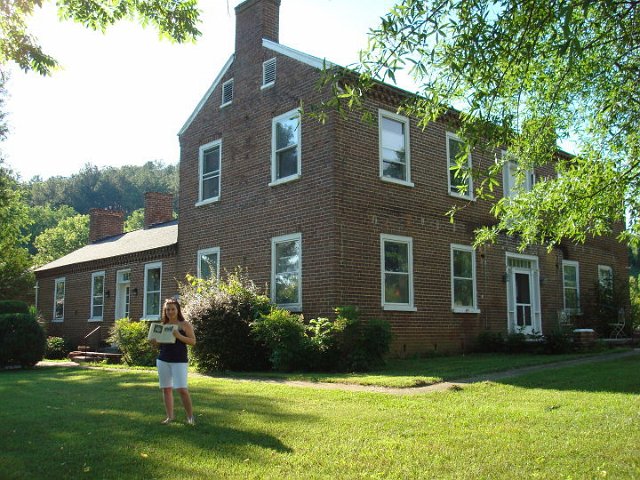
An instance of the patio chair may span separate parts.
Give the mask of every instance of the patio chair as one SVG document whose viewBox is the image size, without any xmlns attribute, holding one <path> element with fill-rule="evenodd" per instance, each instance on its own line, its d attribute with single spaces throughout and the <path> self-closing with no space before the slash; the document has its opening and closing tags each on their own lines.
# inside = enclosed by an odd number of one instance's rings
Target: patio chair
<svg viewBox="0 0 640 480">
<path fill-rule="evenodd" d="M 625 320 L 625 311 L 623 307 L 618 310 L 617 322 L 608 324 L 611 328 L 610 338 L 618 339 L 619 338 L 624 338 L 624 329 L 626 321 Z"/>
</svg>

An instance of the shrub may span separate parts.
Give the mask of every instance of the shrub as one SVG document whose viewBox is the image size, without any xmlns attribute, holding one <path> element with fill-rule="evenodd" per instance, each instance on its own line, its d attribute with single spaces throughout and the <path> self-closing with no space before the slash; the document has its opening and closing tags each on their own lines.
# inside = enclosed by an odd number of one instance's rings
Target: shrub
<svg viewBox="0 0 640 480">
<path fill-rule="evenodd" d="M 251 334 L 251 323 L 262 314 L 269 312 L 271 304 L 267 296 L 262 295 L 253 282 L 247 279 L 238 270 L 227 276 L 226 280 L 206 280 L 187 276 L 187 283 L 180 285 L 181 302 L 184 315 L 193 324 L 197 342 L 191 350 L 198 370 L 207 372 L 212 371 L 237 370 L 237 371 L 264 370 L 269 368 L 268 351 L 265 345 Z"/>
<path fill-rule="evenodd" d="M 527 336 L 522 333 L 509 333 L 505 339 L 504 346 L 505 352 L 510 354 L 517 353 L 523 353 L 528 350 L 527 341 Z"/>
<path fill-rule="evenodd" d="M 312 344 L 306 334 L 306 329 L 301 316 L 293 314 L 286 310 L 275 307 L 267 314 L 263 315 L 251 324 L 252 333 L 256 339 L 264 344 L 270 351 L 269 360 L 273 369 L 280 371 L 307 370 L 312 362 Z"/>
<path fill-rule="evenodd" d="M 45 358 L 50 359 L 61 359 L 66 358 L 70 350 L 66 341 L 62 337 L 48 336 L 46 340 Z"/>
<path fill-rule="evenodd" d="M 122 358 L 127 365 L 146 366 L 153 366 L 158 353 L 158 348 L 147 340 L 149 326 L 149 322 L 137 321 L 130 321 L 127 317 L 116 321 L 110 332 L 109 341 L 116 344 L 122 353 Z"/>
<path fill-rule="evenodd" d="M 0 367 L 11 365 L 20 365 L 24 367 L 32 367 L 44 357 L 46 341 L 44 329 L 38 323 L 34 316 L 26 313 L 6 313 L 0 315 Z"/>
<path fill-rule="evenodd" d="M 17 313 L 21 313 L 26 314 L 30 313 L 30 309 L 28 304 L 22 301 L 12 300 L 0 300 L 0 314 Z"/>
<path fill-rule="evenodd" d="M 570 352 L 573 348 L 571 337 L 565 332 L 560 329 L 553 330 L 544 336 L 543 351 L 548 354 L 561 354 Z"/>
<path fill-rule="evenodd" d="M 478 335 L 475 345 L 475 351 L 482 353 L 494 353 L 503 352 L 505 349 L 505 341 L 501 332 L 494 332 L 489 330 L 485 330 Z"/>
</svg>

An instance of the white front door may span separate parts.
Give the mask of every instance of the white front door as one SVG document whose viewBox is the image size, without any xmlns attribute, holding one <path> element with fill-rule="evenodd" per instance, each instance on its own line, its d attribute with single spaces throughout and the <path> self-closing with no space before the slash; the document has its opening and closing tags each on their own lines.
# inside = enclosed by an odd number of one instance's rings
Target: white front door
<svg viewBox="0 0 640 480">
<path fill-rule="evenodd" d="M 508 319 L 509 323 L 508 328 L 510 333 L 523 333 L 529 335 L 536 333 L 541 333 L 541 326 L 539 280 L 536 257 L 509 255 L 507 259 L 507 271 Z"/>
<path fill-rule="evenodd" d="M 115 320 L 119 319 L 129 317 L 130 293 L 130 270 L 122 270 L 117 272 L 116 297 Z"/>
</svg>

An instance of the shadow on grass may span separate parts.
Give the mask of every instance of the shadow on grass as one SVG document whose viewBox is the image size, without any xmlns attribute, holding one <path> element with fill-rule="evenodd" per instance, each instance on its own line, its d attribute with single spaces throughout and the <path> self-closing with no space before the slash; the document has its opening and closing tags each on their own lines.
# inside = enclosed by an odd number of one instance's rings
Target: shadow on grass
<svg viewBox="0 0 640 480">
<path fill-rule="evenodd" d="M 0 397 L 3 401 L 0 423 L 0 471 L 11 472 L 7 478 L 77 478 L 83 475 L 96 478 L 152 478 L 198 476 L 205 474 L 208 466 L 228 459 L 243 460 L 249 457 L 255 462 L 266 462 L 275 454 L 288 454 L 293 451 L 271 432 L 283 430 L 289 422 L 313 422 L 313 416 L 288 412 L 285 404 L 273 401 L 268 396 L 251 394 L 249 388 L 219 388 L 211 381 L 203 383 L 193 380 L 191 390 L 197 421 L 195 428 L 179 421 L 170 425 L 161 425 L 164 409 L 155 373 L 87 370 L 70 367 L 53 368 L 0 372 Z M 184 414 L 176 393 L 176 416 L 181 419 Z M 264 430 L 265 423 L 281 427 Z"/>
</svg>

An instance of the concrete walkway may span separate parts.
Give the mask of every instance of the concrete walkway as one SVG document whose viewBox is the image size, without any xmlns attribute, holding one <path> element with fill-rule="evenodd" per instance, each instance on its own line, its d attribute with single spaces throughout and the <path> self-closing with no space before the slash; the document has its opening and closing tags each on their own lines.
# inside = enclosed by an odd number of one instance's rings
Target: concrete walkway
<svg viewBox="0 0 640 480">
<path fill-rule="evenodd" d="M 627 357 L 640 355 L 640 348 L 624 352 L 591 356 L 577 359 L 561 361 L 548 364 L 517 368 L 505 371 L 484 374 L 450 382 L 443 382 L 422 387 L 404 388 L 396 388 L 339 383 L 316 382 L 304 381 L 254 378 L 250 379 L 244 379 L 225 377 L 218 377 L 239 382 L 256 382 L 308 388 L 393 394 L 398 395 L 416 395 L 461 388 L 472 383 L 487 381 L 496 381 L 544 370 L 550 370 L 572 366 L 614 360 Z M 35 367 L 77 367 L 93 369 L 108 369 L 108 367 L 96 367 L 86 366 L 72 361 L 64 362 L 53 362 L 41 361 Z M 191 376 L 197 376 L 215 378 L 214 376 L 195 373 L 190 373 Z M 115 371 L 121 371 L 124 369 L 111 369 Z"/>
</svg>

